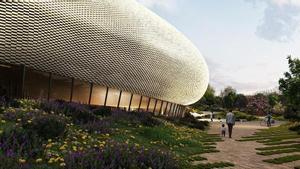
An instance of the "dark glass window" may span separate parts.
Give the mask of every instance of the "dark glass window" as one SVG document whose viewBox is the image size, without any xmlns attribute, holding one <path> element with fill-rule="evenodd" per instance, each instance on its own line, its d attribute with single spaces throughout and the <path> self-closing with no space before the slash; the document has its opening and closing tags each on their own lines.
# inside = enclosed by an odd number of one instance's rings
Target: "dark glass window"
<svg viewBox="0 0 300 169">
<path fill-rule="evenodd" d="M 73 96 L 72 101 L 75 102 L 76 102 L 84 104 L 88 104 L 90 91 L 90 84 L 86 82 L 78 80 L 74 80 L 73 92 Z"/>
<path fill-rule="evenodd" d="M 141 104 L 140 111 L 146 111 L 147 110 L 148 100 L 149 102 L 149 97 L 143 96 Z"/>
<path fill-rule="evenodd" d="M 68 101 L 70 100 L 71 90 L 71 86 L 72 80 L 71 78 L 67 78 L 55 75 L 52 75 L 52 80 L 50 99 L 55 100 L 57 99 L 62 100 Z"/>
<path fill-rule="evenodd" d="M 27 68 L 26 70 L 25 77 L 24 96 L 31 99 L 48 99 L 49 73 L 46 73 L 30 69 Z"/>
<path fill-rule="evenodd" d="M 21 70 L 20 66 L 13 66 L 4 64 L 0 64 L 0 95 L 2 96 L 13 97 L 17 97 L 21 96 L 21 92 L 22 76 Z"/>
</svg>

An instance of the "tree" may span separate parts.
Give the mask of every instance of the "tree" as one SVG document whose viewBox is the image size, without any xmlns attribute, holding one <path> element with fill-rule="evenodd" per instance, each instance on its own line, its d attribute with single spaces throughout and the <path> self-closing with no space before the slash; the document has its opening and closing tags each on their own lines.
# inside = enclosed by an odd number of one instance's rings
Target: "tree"
<svg viewBox="0 0 300 169">
<path fill-rule="evenodd" d="M 229 94 L 230 93 L 236 93 L 236 91 L 233 87 L 230 86 L 226 87 L 222 92 L 221 90 L 221 94 L 220 94 L 222 98 L 223 98 Z"/>
<path fill-rule="evenodd" d="M 221 93 L 221 97 L 223 98 L 223 103 L 225 108 L 230 109 L 231 109 L 235 106 L 234 105 L 236 98 L 236 90 L 229 86 L 230 87 L 226 87 Z"/>
<path fill-rule="evenodd" d="M 270 108 L 269 101 L 268 103 L 268 98 L 264 95 L 260 93 L 261 94 L 257 94 L 254 96 L 249 96 L 248 100 L 247 109 L 249 113 L 256 115 L 265 115 L 269 112 Z"/>
<path fill-rule="evenodd" d="M 288 56 L 289 72 L 285 72 L 284 74 L 284 78 L 279 79 L 279 89 L 283 94 L 286 98 L 287 102 L 287 106 L 286 113 L 290 118 L 300 119 L 300 59 L 296 58 L 293 59 L 291 56 Z"/>
<path fill-rule="evenodd" d="M 215 98 L 215 91 L 213 87 L 209 85 L 203 97 L 197 102 L 193 104 L 194 109 L 195 108 L 207 110 L 211 110 L 216 101 Z"/>
<path fill-rule="evenodd" d="M 248 101 L 246 96 L 242 94 L 238 94 L 236 97 L 234 105 L 234 107 L 238 108 L 240 110 L 244 108 L 246 108 Z"/>
</svg>

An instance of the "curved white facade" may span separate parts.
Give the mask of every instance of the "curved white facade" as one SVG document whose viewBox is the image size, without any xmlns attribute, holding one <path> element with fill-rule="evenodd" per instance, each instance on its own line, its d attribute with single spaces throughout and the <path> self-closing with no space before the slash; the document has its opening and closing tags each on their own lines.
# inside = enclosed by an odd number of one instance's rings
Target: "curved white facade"
<svg viewBox="0 0 300 169">
<path fill-rule="evenodd" d="M 93 83 L 175 103 L 185 105 L 192 104 L 201 98 L 206 90 L 208 83 L 208 70 L 204 59 L 194 45 L 183 35 L 172 26 L 158 16 L 147 9 L 134 0 L 16 0 L 12 1 L 0 1 L 0 62 L 15 64 L 21 64 L 41 71 L 50 72 L 64 76 L 71 77 Z"/>
</svg>

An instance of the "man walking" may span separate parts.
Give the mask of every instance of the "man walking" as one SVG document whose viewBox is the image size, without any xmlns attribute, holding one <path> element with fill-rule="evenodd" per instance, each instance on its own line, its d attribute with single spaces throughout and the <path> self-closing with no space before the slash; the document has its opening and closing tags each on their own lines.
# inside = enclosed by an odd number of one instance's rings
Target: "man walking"
<svg viewBox="0 0 300 169">
<path fill-rule="evenodd" d="M 235 126 L 235 116 L 232 111 L 231 109 L 226 115 L 226 122 L 228 126 L 229 137 L 230 139 L 232 135 L 232 131 L 234 124 Z"/>
</svg>

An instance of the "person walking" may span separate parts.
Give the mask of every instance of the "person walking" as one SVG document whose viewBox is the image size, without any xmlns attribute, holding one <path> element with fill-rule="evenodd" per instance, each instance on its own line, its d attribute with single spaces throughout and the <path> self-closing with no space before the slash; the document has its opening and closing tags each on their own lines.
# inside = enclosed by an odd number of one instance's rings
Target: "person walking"
<svg viewBox="0 0 300 169">
<path fill-rule="evenodd" d="M 212 110 L 210 116 L 211 122 L 213 122 L 214 114 Z"/>
<path fill-rule="evenodd" d="M 233 137 L 232 136 L 232 133 L 233 127 L 235 124 L 235 116 L 233 112 L 232 111 L 231 109 L 226 115 L 226 121 L 228 128 L 229 138 Z"/>
</svg>

